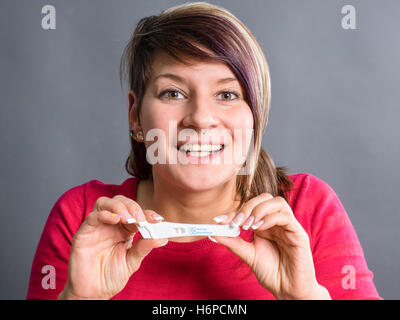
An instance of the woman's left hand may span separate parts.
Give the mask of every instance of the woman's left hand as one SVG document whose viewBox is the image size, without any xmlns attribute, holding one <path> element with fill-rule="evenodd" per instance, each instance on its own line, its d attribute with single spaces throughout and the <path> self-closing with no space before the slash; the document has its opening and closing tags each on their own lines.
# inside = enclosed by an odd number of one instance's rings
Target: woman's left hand
<svg viewBox="0 0 400 320">
<path fill-rule="evenodd" d="M 299 222 L 295 218 L 289 205 L 283 197 L 274 197 L 268 193 L 263 193 L 245 203 L 239 213 L 234 213 L 227 215 L 226 219 L 219 223 L 223 224 L 232 223 L 246 230 L 251 226 L 254 231 L 254 242 L 248 242 L 239 237 L 234 238 L 219 236 L 212 236 L 217 242 L 224 245 L 231 251 L 237 255 L 251 268 L 260 284 L 278 299 L 330 299 L 329 292 L 316 281 L 314 265 L 308 235 Z"/>
</svg>

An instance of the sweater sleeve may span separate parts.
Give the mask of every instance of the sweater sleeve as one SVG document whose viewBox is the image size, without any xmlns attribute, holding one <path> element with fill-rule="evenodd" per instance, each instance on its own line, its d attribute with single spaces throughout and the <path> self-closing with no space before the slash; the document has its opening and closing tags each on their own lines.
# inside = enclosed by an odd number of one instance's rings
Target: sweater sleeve
<svg viewBox="0 0 400 320">
<path fill-rule="evenodd" d="M 68 263 L 72 239 L 83 221 L 85 209 L 85 185 L 81 185 L 70 189 L 63 194 L 56 202 L 52 208 L 48 217 L 37 248 L 32 265 L 28 290 L 26 299 L 57 299 L 58 295 L 64 288 L 68 275 Z"/>
<path fill-rule="evenodd" d="M 318 282 L 328 290 L 332 298 L 344 300 L 351 299 L 382 299 L 379 295 L 373 282 L 373 274 L 368 268 L 361 245 L 355 230 L 342 204 L 334 190 L 324 181 L 309 174 L 308 179 L 308 185 L 309 199 L 313 200 L 308 202 L 309 209 L 313 214 L 310 222 L 311 240 L 311 247 L 313 254 L 315 269 Z"/>
</svg>

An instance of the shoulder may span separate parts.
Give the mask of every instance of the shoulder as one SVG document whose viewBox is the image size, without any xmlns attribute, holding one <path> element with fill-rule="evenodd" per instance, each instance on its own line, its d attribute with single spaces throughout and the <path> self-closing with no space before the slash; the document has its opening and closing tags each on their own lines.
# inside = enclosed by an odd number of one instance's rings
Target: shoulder
<svg viewBox="0 0 400 320">
<path fill-rule="evenodd" d="M 299 173 L 288 175 L 289 178 L 293 183 L 290 193 L 291 198 L 291 202 L 299 201 L 307 197 L 307 201 L 313 200 L 316 201 L 327 196 L 336 195 L 335 191 L 333 189 L 326 181 L 311 174 L 302 172 L 304 173 Z"/>
<path fill-rule="evenodd" d="M 309 233 L 314 229 L 318 222 L 326 221 L 331 219 L 338 220 L 347 219 L 347 215 L 343 206 L 339 198 L 333 188 L 324 180 L 308 173 L 298 173 L 296 174 L 288 175 L 293 184 L 292 190 L 288 192 L 289 204 L 292 209 L 293 213 L 297 219 Z"/>
<path fill-rule="evenodd" d="M 95 179 L 86 182 L 72 187 L 63 193 L 56 202 L 55 206 L 65 212 L 83 212 L 84 218 L 90 213 L 97 199 L 103 196 L 112 198 L 113 197 L 120 194 L 132 199 L 136 199 L 136 186 L 139 179 L 136 177 L 129 177 L 120 184 L 111 184 Z"/>
<path fill-rule="evenodd" d="M 121 194 L 131 198 L 136 195 L 136 189 L 137 183 L 139 179 L 136 177 L 132 177 L 125 179 L 122 183 L 118 184 L 105 183 L 97 179 L 91 180 L 87 182 L 80 186 L 85 189 L 86 196 L 99 195 L 109 196 L 109 197 Z"/>
<path fill-rule="evenodd" d="M 297 186 L 308 187 L 314 187 L 318 186 L 319 187 L 324 186 L 322 187 L 330 186 L 325 181 L 309 173 L 301 172 L 303 173 L 297 173 L 288 175 L 288 176 L 293 183 Z"/>
</svg>

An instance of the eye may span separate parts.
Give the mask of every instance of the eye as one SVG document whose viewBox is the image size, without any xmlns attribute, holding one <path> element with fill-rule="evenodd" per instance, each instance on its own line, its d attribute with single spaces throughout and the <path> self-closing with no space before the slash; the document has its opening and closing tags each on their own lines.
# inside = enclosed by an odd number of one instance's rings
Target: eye
<svg viewBox="0 0 400 320">
<path fill-rule="evenodd" d="M 163 98 L 164 97 L 170 100 L 177 100 L 180 93 L 181 95 L 183 94 L 179 91 L 174 89 L 166 89 L 160 93 L 159 98 Z M 223 98 L 222 100 L 228 101 L 232 101 L 237 99 L 241 96 L 235 91 L 220 91 L 217 96 L 221 95 L 222 93 Z M 237 98 L 231 98 L 233 94 Z"/>
<path fill-rule="evenodd" d="M 225 99 L 222 100 L 231 101 L 238 99 L 239 98 L 239 94 L 237 92 L 233 91 L 223 91 L 218 94 L 218 95 L 222 94 L 224 98 L 227 97 L 229 98 Z M 228 97 L 233 95 L 232 94 L 236 96 L 236 99 L 231 99 Z"/>
<path fill-rule="evenodd" d="M 166 98 L 169 99 L 175 100 L 173 99 L 177 98 L 178 94 L 181 94 L 182 96 L 182 93 L 176 90 L 172 89 L 167 89 L 165 90 L 160 93 L 159 98 L 161 98 L 165 96 L 165 94 L 168 94 Z M 169 94 L 172 93 L 172 95 Z"/>
</svg>

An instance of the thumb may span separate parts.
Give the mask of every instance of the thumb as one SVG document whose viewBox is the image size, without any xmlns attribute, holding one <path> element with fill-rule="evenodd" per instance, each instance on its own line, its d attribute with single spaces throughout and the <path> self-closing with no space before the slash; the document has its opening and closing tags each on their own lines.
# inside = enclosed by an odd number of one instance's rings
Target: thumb
<svg viewBox="0 0 400 320">
<path fill-rule="evenodd" d="M 239 236 L 234 238 L 233 237 L 217 236 L 212 236 L 212 238 L 216 240 L 218 244 L 219 243 L 227 247 L 227 249 L 234 253 L 235 254 L 248 265 L 252 265 L 251 264 L 254 259 L 254 256 L 255 252 L 253 244 L 244 240 Z"/>
<path fill-rule="evenodd" d="M 131 248 L 127 252 L 127 257 L 126 257 L 129 270 L 132 270 L 131 274 L 132 273 L 136 272 L 139 268 L 142 261 L 151 251 L 152 249 L 166 245 L 169 239 L 145 239 L 141 236 L 136 240 L 134 241 Z"/>
</svg>

